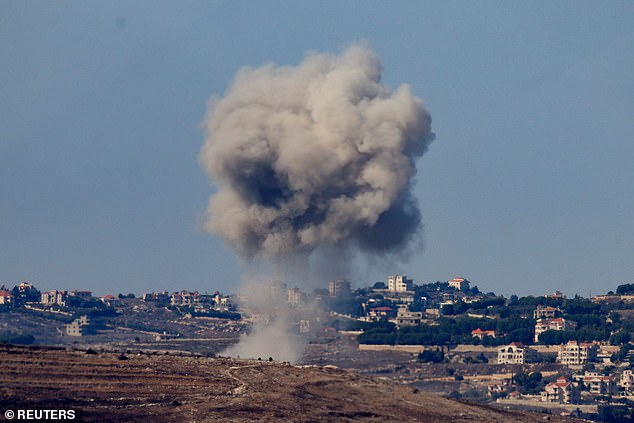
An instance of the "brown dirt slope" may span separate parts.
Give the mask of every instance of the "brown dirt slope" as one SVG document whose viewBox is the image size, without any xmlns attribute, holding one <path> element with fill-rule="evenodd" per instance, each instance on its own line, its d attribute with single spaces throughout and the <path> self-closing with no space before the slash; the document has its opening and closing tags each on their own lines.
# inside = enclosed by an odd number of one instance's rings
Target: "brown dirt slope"
<svg viewBox="0 0 634 423">
<path fill-rule="evenodd" d="M 285 364 L 221 358 L 188 357 L 169 355 L 128 354 L 123 357 L 115 353 L 89 354 L 85 352 L 48 348 L 2 346 L 0 350 L 0 410 L 24 408 L 41 409 L 78 409 L 84 421 L 145 422 L 191 421 L 202 422 L 293 421 L 297 422 L 346 421 L 494 422 L 543 421 L 543 415 L 499 410 L 477 405 L 456 402 L 387 381 L 365 377 L 335 368 L 298 367 Z"/>
</svg>

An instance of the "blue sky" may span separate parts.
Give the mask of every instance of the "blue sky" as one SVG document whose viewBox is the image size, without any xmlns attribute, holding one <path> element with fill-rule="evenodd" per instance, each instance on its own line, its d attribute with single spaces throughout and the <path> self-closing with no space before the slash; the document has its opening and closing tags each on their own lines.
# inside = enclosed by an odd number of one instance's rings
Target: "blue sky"
<svg viewBox="0 0 634 423">
<path fill-rule="evenodd" d="M 364 41 L 384 60 L 384 84 L 394 87 L 407 82 L 430 110 L 437 139 L 419 162 L 415 193 L 423 214 L 425 247 L 404 264 L 384 263 L 364 272 L 357 284 L 382 280 L 390 273 L 407 273 L 420 283 L 465 276 L 488 292 L 538 294 L 560 289 L 569 295 L 605 292 L 634 279 L 634 143 L 634 1 L 440 2 L 238 2 L 209 2 L 68 2 L 2 1 L 0 9 L 0 282 L 11 286 L 26 279 L 42 289 L 91 289 L 99 294 L 174 289 L 232 291 L 244 267 L 222 240 L 201 231 L 204 210 L 212 188 L 196 159 L 205 136 L 200 126 L 209 97 L 223 95 L 238 68 L 266 63 L 297 64 L 309 50 L 337 53 L 353 42 Z"/>
</svg>

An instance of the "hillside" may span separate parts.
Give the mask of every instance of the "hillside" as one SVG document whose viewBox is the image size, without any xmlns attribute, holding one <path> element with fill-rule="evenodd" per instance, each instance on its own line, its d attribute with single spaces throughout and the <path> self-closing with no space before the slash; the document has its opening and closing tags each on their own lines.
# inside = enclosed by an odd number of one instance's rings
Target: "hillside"
<svg viewBox="0 0 634 423">
<path fill-rule="evenodd" d="M 0 375 L 0 404 L 3 410 L 23 408 L 48 409 L 62 408 L 80 410 L 85 421 L 195 421 L 200 422 L 235 421 L 345 421 L 349 420 L 447 422 L 453 421 L 532 422 L 543 421 L 544 415 L 505 411 L 453 401 L 384 380 L 369 378 L 331 367 L 299 367 L 275 362 L 169 355 L 129 353 L 124 355 L 108 352 L 97 353 L 47 348 L 2 346 L 0 350 L 0 360 L 4 368 Z"/>
</svg>

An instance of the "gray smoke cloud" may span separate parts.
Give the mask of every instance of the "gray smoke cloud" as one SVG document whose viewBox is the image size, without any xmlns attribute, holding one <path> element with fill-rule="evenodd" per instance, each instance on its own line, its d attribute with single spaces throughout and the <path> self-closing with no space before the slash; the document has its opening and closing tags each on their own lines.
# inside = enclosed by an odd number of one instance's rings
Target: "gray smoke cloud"
<svg viewBox="0 0 634 423">
<path fill-rule="evenodd" d="M 206 228 L 209 232 L 220 235 L 248 259 L 261 255 L 269 259 L 279 259 L 294 253 L 308 253 L 321 246 L 334 246 L 381 254 L 405 248 L 421 228 L 421 213 L 411 192 L 412 180 L 416 173 L 415 160 L 425 152 L 433 138 L 430 115 L 407 84 L 393 90 L 381 84 L 382 66 L 380 58 L 366 46 L 353 45 L 338 55 L 310 53 L 298 66 L 279 66 L 268 64 L 261 67 L 240 69 L 224 97 L 211 100 L 205 121 L 206 139 L 200 154 L 200 162 L 218 189 L 210 198 Z"/>
</svg>

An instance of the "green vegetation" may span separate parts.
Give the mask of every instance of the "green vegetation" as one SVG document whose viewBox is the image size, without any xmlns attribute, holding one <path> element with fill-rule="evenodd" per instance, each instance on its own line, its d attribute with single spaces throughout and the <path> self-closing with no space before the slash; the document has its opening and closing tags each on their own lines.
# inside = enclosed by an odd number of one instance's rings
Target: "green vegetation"
<svg viewBox="0 0 634 423">
<path fill-rule="evenodd" d="M 5 344 L 10 344 L 29 345 L 34 343 L 35 339 L 33 335 L 29 334 L 18 334 L 8 331 L 10 332 L 0 333 L 0 343 Z"/>
<path fill-rule="evenodd" d="M 427 349 L 418 354 L 418 361 L 422 363 L 428 363 L 430 362 L 435 363 L 439 363 L 443 361 L 445 357 L 442 348 L 437 348 L 433 350 Z"/>
</svg>

